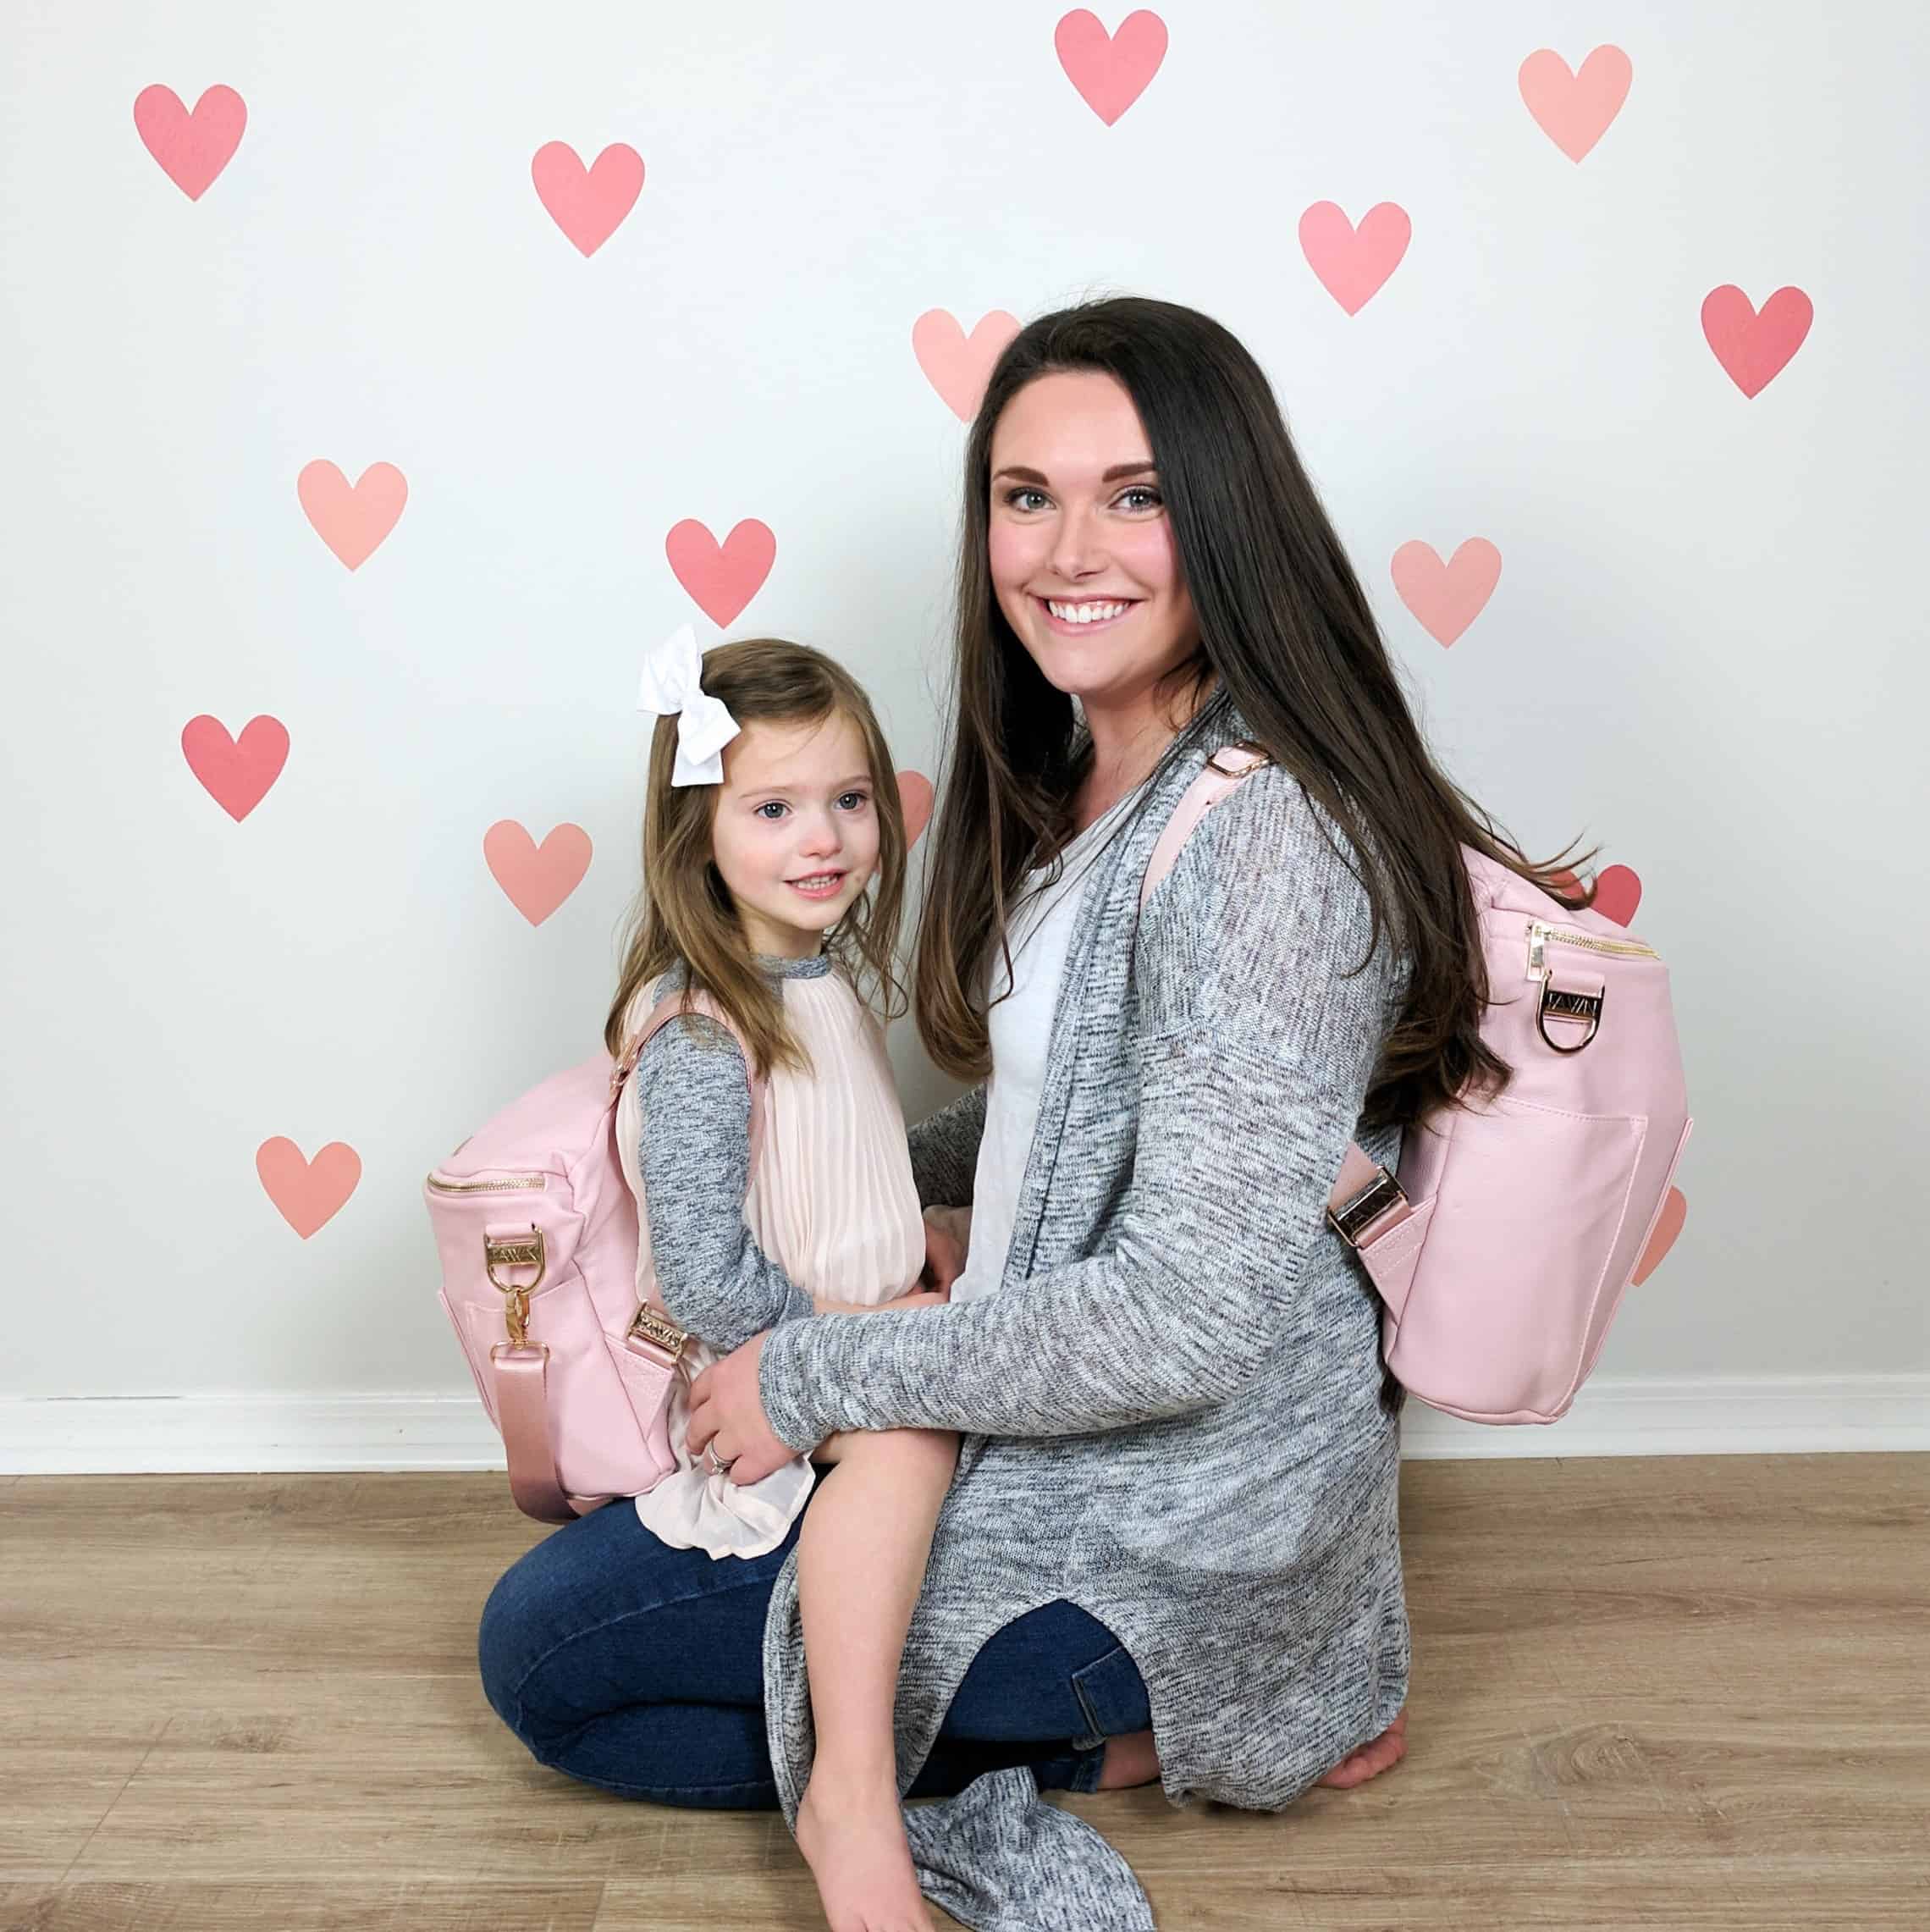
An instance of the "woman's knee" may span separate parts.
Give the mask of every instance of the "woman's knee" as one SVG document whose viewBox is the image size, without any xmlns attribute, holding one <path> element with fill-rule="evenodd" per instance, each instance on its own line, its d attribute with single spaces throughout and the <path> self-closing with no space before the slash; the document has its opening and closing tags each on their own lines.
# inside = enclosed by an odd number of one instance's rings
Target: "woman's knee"
<svg viewBox="0 0 1930 1932">
<path fill-rule="evenodd" d="M 527 1722 L 521 1699 L 522 1686 L 548 1644 L 551 1598 L 541 1584 L 540 1566 L 535 1561 L 543 1546 L 538 1544 L 502 1575 L 491 1591 L 479 1620 L 477 1640 L 478 1667 L 486 1697 L 502 1720 L 521 1736 Z"/>
</svg>

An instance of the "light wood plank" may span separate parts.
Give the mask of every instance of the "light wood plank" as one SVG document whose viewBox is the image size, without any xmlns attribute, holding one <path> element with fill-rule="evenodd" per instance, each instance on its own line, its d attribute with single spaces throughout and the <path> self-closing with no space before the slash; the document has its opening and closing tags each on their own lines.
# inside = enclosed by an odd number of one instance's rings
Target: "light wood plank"
<svg viewBox="0 0 1930 1932">
<path fill-rule="evenodd" d="M 413 1881 L 372 1884 L 349 1877 L 328 1884 L 74 1884 L 36 1893 L 22 1889 L 12 1901 L 0 1900 L 0 1926 L 25 1932 L 592 1932 L 603 1897 L 601 1883 L 558 1880 L 483 1885 Z"/>
</svg>

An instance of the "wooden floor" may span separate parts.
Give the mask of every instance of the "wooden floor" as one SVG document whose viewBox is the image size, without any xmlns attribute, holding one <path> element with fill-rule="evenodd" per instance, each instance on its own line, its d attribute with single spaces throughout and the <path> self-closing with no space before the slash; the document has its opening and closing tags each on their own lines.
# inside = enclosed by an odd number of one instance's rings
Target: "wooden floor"
<svg viewBox="0 0 1930 1932">
<path fill-rule="evenodd" d="M 1155 1789 L 1070 1801 L 1133 1860 L 1166 1932 L 1304 1928 L 1930 1928 L 1930 1456 L 1412 1463 L 1403 1471 L 1403 1521 L 1415 1650 L 1408 1760 L 1355 1792 L 1315 1791 L 1280 1815 L 1171 1809 Z M 407 1928 L 407 1932 L 709 1932 L 819 1927 L 808 1875 L 775 1816 L 680 1813 L 605 1797 L 535 1766 L 486 1708 L 471 1666 L 475 1617 L 496 1573 L 540 1532 L 513 1515 L 499 1476 L 0 1479 L 0 1925 L 44 1932 Z"/>
</svg>

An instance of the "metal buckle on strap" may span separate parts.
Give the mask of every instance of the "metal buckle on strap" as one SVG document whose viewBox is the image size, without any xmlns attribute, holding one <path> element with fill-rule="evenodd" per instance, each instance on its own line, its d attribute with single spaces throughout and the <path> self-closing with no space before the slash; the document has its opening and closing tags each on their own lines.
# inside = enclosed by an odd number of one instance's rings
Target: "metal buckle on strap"
<svg viewBox="0 0 1930 1932">
<path fill-rule="evenodd" d="M 647 1304 L 640 1305 L 628 1331 L 629 1335 L 664 1350 L 670 1354 L 674 1363 L 681 1358 L 687 1340 L 687 1333 L 667 1317 Z"/>
<path fill-rule="evenodd" d="M 530 1298 L 542 1284 L 546 1274 L 546 1250 L 542 1231 L 532 1223 L 528 1235 L 499 1236 L 483 1233 L 486 1278 L 505 1296 L 505 1328 L 510 1344 L 518 1349 L 527 1346 Z M 536 1279 L 527 1284 L 517 1284 L 502 1279 L 495 1271 L 499 1267 L 533 1267 Z"/>
<path fill-rule="evenodd" d="M 1365 1232 L 1378 1218 L 1395 1207 L 1407 1205 L 1407 1197 L 1392 1174 L 1384 1165 L 1376 1165 L 1376 1179 L 1337 1211 L 1330 1206 L 1326 1215 L 1329 1224 L 1349 1246 L 1358 1250 Z"/>
<path fill-rule="evenodd" d="M 1208 758 L 1206 768 L 1222 776 L 1232 778 L 1243 777 L 1261 766 L 1271 764 L 1271 756 L 1264 746 L 1253 740 L 1244 740 L 1229 747 L 1223 747 Z M 1246 753 L 1247 763 L 1235 766 L 1222 765 L 1219 761 L 1222 751 Z"/>
</svg>

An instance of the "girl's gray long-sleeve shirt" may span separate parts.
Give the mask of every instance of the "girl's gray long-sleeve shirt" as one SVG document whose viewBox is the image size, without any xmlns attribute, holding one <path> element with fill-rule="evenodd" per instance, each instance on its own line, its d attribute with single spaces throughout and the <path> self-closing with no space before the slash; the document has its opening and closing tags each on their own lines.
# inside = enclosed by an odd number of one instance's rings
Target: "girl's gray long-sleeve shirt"
<svg viewBox="0 0 1930 1932">
<path fill-rule="evenodd" d="M 706 1015 L 686 1013 L 665 1024 L 645 1046 L 634 1069 L 641 1122 L 640 1162 L 653 1256 L 665 1307 L 676 1322 L 725 1355 L 759 1333 L 814 1312 L 813 1297 L 760 1249 L 742 1215 L 750 1176 L 750 1096 L 745 1057 L 730 1030 Z M 825 955 L 795 960 L 758 955 L 757 963 L 772 981 L 823 976 L 833 965 Z M 654 1001 L 672 989 L 668 977 L 652 991 Z"/>
</svg>

